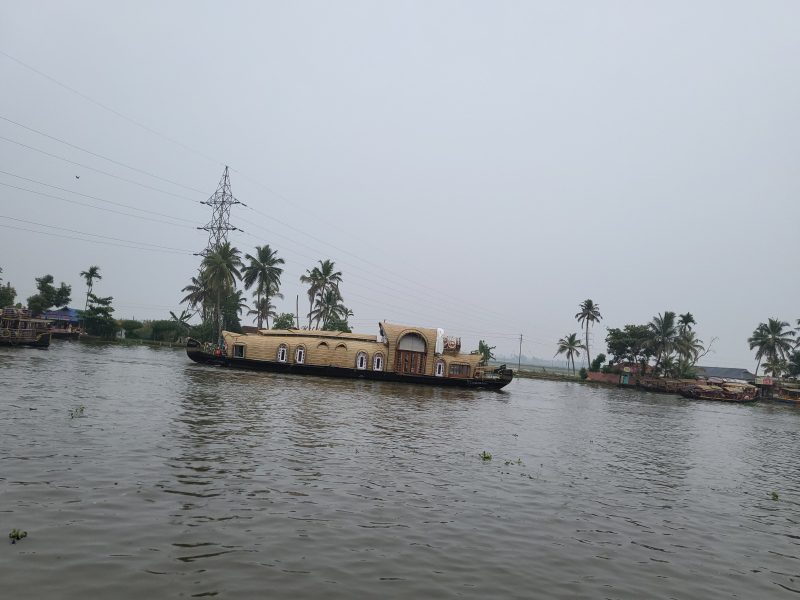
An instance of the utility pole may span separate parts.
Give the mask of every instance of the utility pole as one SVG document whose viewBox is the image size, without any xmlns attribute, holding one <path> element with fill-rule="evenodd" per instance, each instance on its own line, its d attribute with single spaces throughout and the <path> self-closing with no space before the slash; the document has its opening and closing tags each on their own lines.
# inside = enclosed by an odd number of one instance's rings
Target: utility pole
<svg viewBox="0 0 800 600">
<path fill-rule="evenodd" d="M 519 374 L 519 373 L 521 369 L 521 352 L 522 346 L 523 336 L 524 335 L 520 334 L 519 340 L 519 344 L 518 365 L 518 369 L 517 373 Z"/>
</svg>

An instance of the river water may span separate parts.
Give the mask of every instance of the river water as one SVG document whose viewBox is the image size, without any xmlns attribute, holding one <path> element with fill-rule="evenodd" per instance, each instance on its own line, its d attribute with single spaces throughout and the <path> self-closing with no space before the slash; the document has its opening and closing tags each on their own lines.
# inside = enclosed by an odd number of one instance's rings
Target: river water
<svg viewBox="0 0 800 600">
<path fill-rule="evenodd" d="M 0 532 L 4 538 L 12 528 L 27 530 L 28 538 L 0 550 L 0 584 L 6 598 L 276 597 L 289 598 L 798 598 L 800 585 L 800 410 L 784 405 L 724 405 L 624 390 L 529 380 L 514 381 L 504 393 L 435 389 L 395 384 L 226 371 L 192 364 L 180 350 L 55 341 L 49 350 L 0 348 Z"/>
</svg>

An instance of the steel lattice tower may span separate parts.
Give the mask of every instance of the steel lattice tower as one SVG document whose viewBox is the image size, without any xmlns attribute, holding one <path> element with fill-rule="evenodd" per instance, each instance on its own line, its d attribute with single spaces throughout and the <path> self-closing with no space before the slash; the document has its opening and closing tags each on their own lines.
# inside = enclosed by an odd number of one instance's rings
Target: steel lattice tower
<svg viewBox="0 0 800 600">
<path fill-rule="evenodd" d="M 210 222 L 206 225 L 197 229 L 206 230 L 209 234 L 207 247 L 200 255 L 206 255 L 228 241 L 228 231 L 243 231 L 230 224 L 230 217 L 231 207 L 236 204 L 243 204 L 232 195 L 229 173 L 229 168 L 226 164 L 222 177 L 215 192 L 208 200 L 201 203 L 212 207 L 212 217 Z"/>
</svg>

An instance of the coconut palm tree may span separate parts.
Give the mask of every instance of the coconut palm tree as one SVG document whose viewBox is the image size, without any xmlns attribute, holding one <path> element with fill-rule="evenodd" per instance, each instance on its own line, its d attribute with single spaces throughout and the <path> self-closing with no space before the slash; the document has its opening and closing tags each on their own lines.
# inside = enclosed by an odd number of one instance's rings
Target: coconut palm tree
<svg viewBox="0 0 800 600">
<path fill-rule="evenodd" d="M 335 270 L 335 263 L 330 260 L 318 260 L 319 266 L 313 268 L 300 277 L 301 282 L 309 285 L 308 295 L 309 301 L 309 330 L 312 325 L 312 321 L 316 320 L 316 328 L 319 328 L 324 312 L 319 309 L 319 305 L 322 300 L 328 297 L 327 292 L 334 289 L 339 300 L 342 300 L 338 290 L 339 285 L 342 281 L 342 273 Z"/>
<path fill-rule="evenodd" d="M 276 306 L 271 303 L 269 297 L 264 297 L 257 301 L 251 310 L 248 311 L 248 316 L 256 316 L 258 323 L 265 321 L 267 325 L 269 329 L 269 317 L 277 317 Z M 258 328 L 261 328 L 260 324 Z"/>
<path fill-rule="evenodd" d="M 585 326 L 586 335 L 585 338 L 585 347 L 587 354 L 587 360 L 590 365 L 591 359 L 589 348 L 589 325 L 602 319 L 599 309 L 599 305 L 595 304 L 591 299 L 586 299 L 579 306 L 580 310 L 575 316 L 580 325 Z"/>
<path fill-rule="evenodd" d="M 762 359 L 767 357 L 767 361 L 774 365 L 780 360 L 787 360 L 796 343 L 794 330 L 785 330 L 791 325 L 787 322 L 770 317 L 766 323 L 760 323 L 748 340 L 750 350 L 756 350 L 757 365 L 756 375 Z"/>
<path fill-rule="evenodd" d="M 676 314 L 671 311 L 665 311 L 662 317 L 660 312 L 648 325 L 652 337 L 651 342 L 656 355 L 655 369 L 659 367 L 663 357 L 668 355 L 672 352 L 677 332 L 675 321 Z"/>
<path fill-rule="evenodd" d="M 578 333 L 573 333 L 558 340 L 558 349 L 554 357 L 560 354 L 565 354 L 568 364 L 571 360 L 572 364 L 573 375 L 575 375 L 575 362 L 574 358 L 580 356 L 579 350 L 585 349 L 585 347 L 578 338 Z"/>
<path fill-rule="evenodd" d="M 265 295 L 269 306 L 270 292 L 277 293 L 280 286 L 280 279 L 283 269 L 277 265 L 284 265 L 284 259 L 277 257 L 277 251 L 271 249 L 268 244 L 262 247 L 256 246 L 254 255 L 246 254 L 244 258 L 250 262 L 242 269 L 242 278 L 245 288 L 249 290 L 255 284 L 255 292 L 256 306 L 262 306 L 261 299 Z M 261 311 L 256 311 L 258 328 L 261 329 L 263 320 Z M 268 318 L 266 327 L 269 328 Z"/>
<path fill-rule="evenodd" d="M 687 330 L 691 331 L 692 327 L 696 322 L 693 316 L 689 311 L 687 313 L 679 315 L 678 320 L 678 328 L 680 334 Z"/>
<path fill-rule="evenodd" d="M 692 367 L 697 361 L 699 356 L 705 349 L 702 340 L 696 337 L 696 333 L 687 326 L 681 330 L 675 338 L 673 344 L 676 351 L 680 359 L 685 359 Z"/>
<path fill-rule="evenodd" d="M 222 308 L 223 300 L 233 293 L 237 281 L 241 279 L 240 269 L 242 265 L 239 250 L 232 246 L 229 242 L 225 242 L 216 248 L 208 252 L 203 258 L 201 265 L 202 272 L 200 279 L 205 282 L 209 290 L 210 296 L 213 300 L 215 312 L 215 321 L 218 337 L 221 337 L 222 325 Z"/>
<path fill-rule="evenodd" d="M 348 308 L 343 304 L 338 288 L 331 287 L 324 291 L 320 290 L 318 294 L 316 305 L 312 316 L 316 320 L 318 328 L 320 324 L 324 328 L 328 325 L 331 320 L 340 319 L 344 319 L 350 312 Z"/>
<path fill-rule="evenodd" d="M 89 267 L 87 271 L 81 271 L 80 274 L 85 280 L 87 287 L 87 292 L 84 311 L 86 311 L 88 307 L 89 296 L 92 292 L 93 286 L 93 282 L 95 279 L 100 280 L 102 279 L 99 266 L 94 265 Z"/>
<path fill-rule="evenodd" d="M 780 377 L 784 371 L 788 370 L 788 364 L 786 360 L 780 358 L 770 357 L 762 365 L 765 374 L 775 377 Z"/>
<path fill-rule="evenodd" d="M 191 310 L 200 311 L 203 321 L 209 320 L 209 307 L 212 305 L 210 291 L 207 282 L 203 280 L 203 272 L 201 271 L 197 277 L 192 277 L 190 284 L 181 289 L 182 292 L 188 292 L 186 296 L 180 300 L 180 304 L 187 303 Z"/>
</svg>

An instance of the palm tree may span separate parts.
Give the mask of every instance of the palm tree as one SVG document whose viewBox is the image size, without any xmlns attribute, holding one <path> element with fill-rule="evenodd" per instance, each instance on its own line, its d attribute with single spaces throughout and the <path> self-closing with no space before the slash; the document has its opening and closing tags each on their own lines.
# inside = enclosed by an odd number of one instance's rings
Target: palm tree
<svg viewBox="0 0 800 600">
<path fill-rule="evenodd" d="M 203 272 L 201 271 L 198 277 L 192 277 L 190 284 L 181 289 L 182 292 L 188 292 L 186 296 L 180 300 L 180 303 L 187 303 L 190 309 L 201 312 L 203 321 L 209 319 L 208 308 L 211 304 L 210 290 L 207 284 L 203 279 Z"/>
<path fill-rule="evenodd" d="M 572 362 L 573 375 L 575 375 L 575 363 L 574 358 L 577 356 L 581 356 L 579 350 L 585 349 L 585 347 L 578 338 L 578 333 L 573 333 L 558 340 L 558 349 L 554 357 L 562 353 L 566 355 L 567 362 Z"/>
<path fill-rule="evenodd" d="M 93 286 L 93 282 L 95 279 L 100 280 L 103 278 L 100 274 L 100 267 L 93 265 L 88 268 L 88 270 L 80 272 L 80 276 L 84 277 L 87 287 L 87 292 L 84 311 L 88 309 L 89 296 L 92 292 Z"/>
<path fill-rule="evenodd" d="M 189 311 L 185 309 L 181 311 L 180 315 L 176 315 L 173 311 L 169 311 L 172 320 L 174 321 L 179 332 L 182 332 L 188 334 L 190 327 L 188 322 L 192 315 L 193 314 Z"/>
<path fill-rule="evenodd" d="M 663 356 L 669 355 L 673 349 L 677 331 L 675 323 L 675 313 L 671 311 L 665 311 L 662 317 L 660 312 L 648 325 L 652 337 L 651 342 L 657 358 L 655 364 L 655 368 L 659 367 Z"/>
<path fill-rule="evenodd" d="M 674 340 L 673 344 L 675 349 L 678 354 L 680 359 L 685 359 L 691 367 L 696 363 L 700 355 L 705 349 L 702 340 L 696 337 L 696 333 L 687 326 L 681 330 Z"/>
<path fill-rule="evenodd" d="M 602 319 L 599 309 L 599 305 L 597 305 L 590 299 L 586 299 L 579 305 L 580 311 L 575 316 L 579 323 L 580 324 L 585 326 L 586 334 L 586 339 L 585 347 L 587 354 L 587 362 L 591 364 L 591 358 L 589 348 L 589 325 Z"/>
<path fill-rule="evenodd" d="M 338 288 L 332 287 L 323 292 L 321 289 L 318 293 L 316 305 L 312 317 L 316 320 L 318 328 L 321 322 L 322 327 L 325 328 L 331 320 L 345 319 L 350 312 L 343 303 Z"/>
<path fill-rule="evenodd" d="M 225 242 L 216 248 L 208 252 L 203 258 L 201 265 L 202 272 L 200 278 L 207 285 L 210 296 L 214 302 L 216 326 L 218 337 L 221 337 L 222 325 L 222 309 L 223 299 L 230 295 L 236 287 L 236 281 L 241 279 L 240 268 L 242 264 L 239 250 L 232 246 L 229 242 Z"/>
<path fill-rule="evenodd" d="M 790 327 L 789 323 L 773 318 L 769 318 L 767 323 L 760 323 L 748 340 L 750 350 L 756 350 L 757 365 L 756 374 L 763 358 L 773 365 L 782 359 L 787 360 L 796 342 L 795 338 L 795 331 L 785 329 Z"/>
<path fill-rule="evenodd" d="M 319 310 L 319 305 L 323 299 L 328 297 L 327 292 L 334 289 L 336 295 L 340 301 L 339 285 L 342 281 L 342 273 L 339 271 L 335 271 L 335 263 L 330 260 L 318 260 L 319 266 L 307 271 L 300 277 L 300 281 L 309 285 L 308 295 L 310 307 L 309 308 L 309 329 L 311 328 L 312 320 L 316 320 L 316 327 L 318 330 L 324 311 Z"/>
<path fill-rule="evenodd" d="M 266 296 L 267 304 L 269 304 L 270 295 L 277 293 L 280 285 L 280 279 L 283 269 L 276 265 L 284 265 L 284 259 L 277 257 L 277 251 L 272 250 L 268 244 L 262 247 L 256 246 L 255 256 L 246 253 L 245 258 L 250 263 L 242 269 L 243 282 L 246 289 L 250 289 L 255 283 L 256 288 L 255 292 L 256 306 L 262 306 L 261 300 L 262 296 Z M 256 311 L 258 329 L 262 328 L 263 317 L 262 312 Z M 269 328 L 268 316 L 267 318 L 267 328 Z"/>
<path fill-rule="evenodd" d="M 768 374 L 774 377 L 780 377 L 782 373 L 788 369 L 788 364 L 786 360 L 778 358 L 770 357 L 763 364 L 763 370 L 765 374 Z"/>
<path fill-rule="evenodd" d="M 692 327 L 696 322 L 693 316 L 689 311 L 687 313 L 679 315 L 678 320 L 678 327 L 680 334 L 687 330 L 691 331 Z"/>
<path fill-rule="evenodd" d="M 271 303 L 268 297 L 264 297 L 257 301 L 251 310 L 248 311 L 248 316 L 256 316 L 259 323 L 265 320 L 269 329 L 269 317 L 277 317 L 276 306 Z"/>
</svg>

